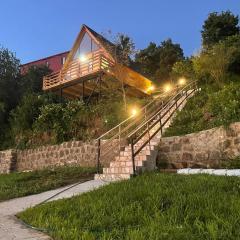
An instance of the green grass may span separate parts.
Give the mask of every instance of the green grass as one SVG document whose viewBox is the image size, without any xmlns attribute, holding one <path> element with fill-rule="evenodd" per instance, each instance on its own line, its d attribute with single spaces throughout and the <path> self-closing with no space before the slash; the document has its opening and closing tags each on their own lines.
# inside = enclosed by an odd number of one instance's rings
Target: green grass
<svg viewBox="0 0 240 240">
<path fill-rule="evenodd" d="M 72 166 L 70 167 L 64 166 L 66 167 L 59 167 L 52 169 L 48 169 L 30 172 L 20 173 L 0 174 L 0 202 L 5 200 L 24 196 L 38 193 L 70 184 L 75 183 L 79 181 L 85 181 L 93 178 L 93 175 L 96 169 L 92 168 L 84 168 Z"/>
<path fill-rule="evenodd" d="M 240 169 L 240 156 L 238 157 L 237 157 L 233 159 L 228 159 L 225 161 L 223 161 L 220 167 L 222 168 L 233 169 Z"/>
<path fill-rule="evenodd" d="M 143 175 L 130 180 L 111 184 L 94 191 L 69 199 L 49 203 L 33 208 L 28 209 L 18 215 L 22 220 L 38 228 L 45 229 L 54 239 L 63 240 L 84 239 L 88 240 L 97 239 L 111 240 L 124 239 L 132 240 L 185 239 L 240 239 L 240 179 L 236 177 L 215 176 L 203 175 L 186 176 L 171 174 L 155 174 Z"/>
</svg>

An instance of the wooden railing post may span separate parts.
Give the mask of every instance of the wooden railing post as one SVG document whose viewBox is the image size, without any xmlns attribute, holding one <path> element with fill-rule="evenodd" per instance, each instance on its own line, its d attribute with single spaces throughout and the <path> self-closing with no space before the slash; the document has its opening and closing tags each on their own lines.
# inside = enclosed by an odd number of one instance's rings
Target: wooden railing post
<svg viewBox="0 0 240 240">
<path fill-rule="evenodd" d="M 100 53 L 99 58 L 99 68 L 101 71 L 102 63 L 102 55 Z"/>
</svg>

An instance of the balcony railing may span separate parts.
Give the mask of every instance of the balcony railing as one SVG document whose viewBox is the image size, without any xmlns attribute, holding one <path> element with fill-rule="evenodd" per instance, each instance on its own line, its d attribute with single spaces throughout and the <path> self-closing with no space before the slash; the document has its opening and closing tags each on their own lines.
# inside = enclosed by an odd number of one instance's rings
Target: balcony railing
<svg viewBox="0 0 240 240">
<path fill-rule="evenodd" d="M 90 57 L 86 58 L 86 60 L 82 61 L 80 59 L 76 59 L 71 62 L 69 66 L 65 69 L 48 75 L 43 78 L 43 90 L 47 90 L 57 86 L 65 84 L 77 79 L 81 78 L 81 77 L 101 71 L 107 70 L 114 65 L 114 63 L 100 52 L 94 52 L 96 53 L 92 53 Z"/>
</svg>

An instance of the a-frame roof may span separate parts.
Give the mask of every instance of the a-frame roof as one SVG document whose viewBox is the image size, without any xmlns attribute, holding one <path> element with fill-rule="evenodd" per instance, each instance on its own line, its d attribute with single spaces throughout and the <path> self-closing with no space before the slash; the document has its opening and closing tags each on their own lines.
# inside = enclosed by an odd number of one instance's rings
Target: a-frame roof
<svg viewBox="0 0 240 240">
<path fill-rule="evenodd" d="M 89 27 L 87 25 L 83 24 L 79 33 L 68 56 L 64 65 L 63 64 L 63 69 L 67 68 L 67 67 L 71 61 L 80 44 L 85 32 L 87 32 L 91 38 L 95 41 L 97 45 L 105 50 L 109 55 L 112 61 L 116 61 L 117 57 L 118 57 L 119 51 L 117 51 L 117 49 L 116 45 L 111 42 L 95 31 Z"/>
</svg>

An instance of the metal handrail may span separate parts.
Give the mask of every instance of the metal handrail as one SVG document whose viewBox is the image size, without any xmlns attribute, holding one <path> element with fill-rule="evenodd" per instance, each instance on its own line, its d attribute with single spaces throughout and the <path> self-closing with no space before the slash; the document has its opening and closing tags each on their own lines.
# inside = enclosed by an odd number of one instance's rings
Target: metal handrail
<svg viewBox="0 0 240 240">
<path fill-rule="evenodd" d="M 125 146 L 137 131 L 141 131 L 142 128 L 151 121 L 161 112 L 165 110 L 170 102 L 178 96 L 180 92 L 182 93 L 191 86 L 193 86 L 197 81 L 193 81 L 185 86 L 181 88 L 177 87 L 175 90 L 179 90 L 177 94 L 173 92 L 170 96 L 166 93 L 162 94 L 157 97 L 140 109 L 139 114 L 137 117 L 131 116 L 120 123 L 116 126 L 105 133 L 96 139 L 97 145 L 97 163 L 100 167 L 101 158 L 105 157 L 113 153 L 114 146 L 118 149 L 120 153 L 121 147 Z M 144 114 L 140 113 L 144 112 Z M 159 103 L 160 100 L 160 105 Z"/>
<path fill-rule="evenodd" d="M 134 133 L 141 129 L 142 126 L 147 125 L 145 124 L 153 120 L 156 115 L 160 113 L 159 112 L 165 109 L 166 109 L 166 108 L 168 104 L 169 103 L 173 101 L 176 97 L 188 88 L 193 85 L 193 83 L 197 82 L 195 81 L 194 81 L 190 83 L 180 90 L 180 92 L 179 92 L 175 95 L 174 96 L 170 96 L 168 100 L 166 102 L 163 107 L 158 110 L 158 112 L 148 119 L 149 120 L 145 122 L 140 126 L 132 133 L 128 136 L 129 138 L 133 136 L 131 135 L 134 135 Z"/>
<path fill-rule="evenodd" d="M 140 153 L 143 148 L 148 144 L 150 144 L 150 142 L 156 134 L 160 131 L 162 132 L 163 128 L 173 115 L 179 108 L 187 98 L 189 98 L 197 89 L 193 83 L 192 83 L 187 86 L 189 87 L 193 87 L 193 89 L 189 91 L 186 91 L 186 95 L 185 93 L 184 98 L 178 105 L 178 102 L 181 98 L 183 96 L 182 93 L 184 93 L 184 89 L 183 89 L 176 94 L 174 98 L 165 105 L 165 109 L 170 103 L 170 105 L 166 111 L 162 114 L 163 110 L 161 110 L 155 114 L 152 118 L 148 119 L 145 123 L 132 134 L 129 136 L 128 141 L 131 145 L 132 158 L 133 166 L 133 171 L 134 175 L 136 173 L 135 164 L 134 165 L 136 155 Z M 148 136 L 147 140 L 140 145 L 136 151 L 135 150 L 134 146 L 138 143 L 140 139 L 142 139 L 145 135 L 149 135 Z M 150 132 L 159 122 L 160 125 L 151 135 Z M 167 115 L 165 114 L 170 113 L 167 119 L 163 122 L 162 123 L 162 119 Z M 140 131 L 140 130 L 144 128 L 144 131 Z M 137 136 L 137 134 L 138 133 L 141 135 Z M 176 106 L 174 109 L 172 107 Z"/>
</svg>

